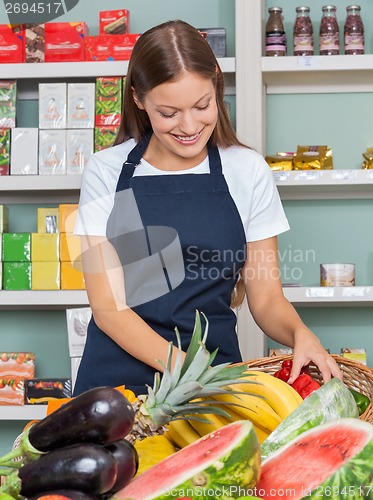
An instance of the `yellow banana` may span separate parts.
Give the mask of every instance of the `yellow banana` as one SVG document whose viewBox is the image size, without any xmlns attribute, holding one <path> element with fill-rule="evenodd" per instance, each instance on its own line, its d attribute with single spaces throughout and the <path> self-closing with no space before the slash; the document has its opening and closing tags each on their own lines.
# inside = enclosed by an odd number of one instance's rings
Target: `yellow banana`
<svg viewBox="0 0 373 500">
<path fill-rule="evenodd" d="M 212 414 L 197 414 L 196 417 L 202 418 L 210 421 L 207 423 L 192 419 L 188 420 L 191 425 L 199 435 L 199 436 L 203 436 L 211 432 L 215 431 L 219 429 L 228 423 L 228 419 L 223 419 L 220 415 Z"/>
<path fill-rule="evenodd" d="M 184 447 L 200 438 L 200 436 L 193 428 L 188 421 L 184 420 L 173 420 L 166 426 L 168 430 L 165 433 L 172 443 L 180 448 Z"/>
<path fill-rule="evenodd" d="M 265 398 L 266 402 L 270 405 L 279 416 L 283 420 L 303 402 L 303 400 L 299 394 L 295 390 L 295 389 L 285 382 L 267 373 L 255 370 L 247 370 L 252 375 L 246 379 L 248 381 L 241 384 L 235 384 L 234 386 L 236 390 L 245 391 L 255 395 L 259 395 Z M 255 384 L 249 382 L 256 382 Z"/>
<path fill-rule="evenodd" d="M 167 437 L 167 431 L 165 434 L 148 437 L 140 441 L 136 441 L 134 445 L 138 453 L 139 461 L 137 476 L 149 468 L 175 452 L 176 448 Z"/>
</svg>

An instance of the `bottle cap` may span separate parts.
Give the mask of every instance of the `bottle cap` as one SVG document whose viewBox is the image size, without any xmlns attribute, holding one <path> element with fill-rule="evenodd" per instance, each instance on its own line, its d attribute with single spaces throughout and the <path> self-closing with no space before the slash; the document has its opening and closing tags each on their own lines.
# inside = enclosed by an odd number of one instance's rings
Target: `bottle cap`
<svg viewBox="0 0 373 500">
<path fill-rule="evenodd" d="M 297 13 L 302 12 L 304 12 L 309 13 L 310 11 L 310 7 L 304 6 L 298 6 L 300 7 L 296 7 L 296 11 Z"/>
<path fill-rule="evenodd" d="M 268 10 L 269 13 L 273 13 L 277 12 L 282 13 L 282 8 L 280 7 L 269 7 Z"/>
</svg>

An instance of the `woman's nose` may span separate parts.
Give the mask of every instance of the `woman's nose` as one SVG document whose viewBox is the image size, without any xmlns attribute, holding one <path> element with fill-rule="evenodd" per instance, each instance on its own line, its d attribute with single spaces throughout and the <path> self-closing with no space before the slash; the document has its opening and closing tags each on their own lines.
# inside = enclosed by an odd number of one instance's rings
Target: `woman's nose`
<svg viewBox="0 0 373 500">
<path fill-rule="evenodd" d="M 183 113 L 181 117 L 180 118 L 179 127 L 181 132 L 182 132 L 186 135 L 193 135 L 197 133 L 198 131 L 198 127 L 197 122 L 193 116 L 193 114 L 188 112 L 189 113 Z"/>
</svg>

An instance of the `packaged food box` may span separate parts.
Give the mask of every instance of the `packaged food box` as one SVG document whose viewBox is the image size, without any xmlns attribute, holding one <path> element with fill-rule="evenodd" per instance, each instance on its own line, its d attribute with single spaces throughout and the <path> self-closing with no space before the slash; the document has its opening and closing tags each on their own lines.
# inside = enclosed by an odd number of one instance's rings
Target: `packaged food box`
<svg viewBox="0 0 373 500">
<path fill-rule="evenodd" d="M 279 152 L 274 155 L 266 155 L 265 159 L 272 171 L 289 171 L 293 169 L 293 164 L 294 152 Z"/>
<path fill-rule="evenodd" d="M 3 262 L 3 290 L 21 291 L 22 290 L 31 290 L 31 262 Z"/>
<path fill-rule="evenodd" d="M 13 29 L 11 25 L 7 24 L 0 24 L 0 63 L 21 63 L 25 62 L 24 35 L 24 30 L 19 30 Z"/>
<path fill-rule="evenodd" d="M 9 210 L 7 206 L 5 205 L 0 205 L 0 233 L 4 233 L 9 231 Z M 0 260 L 4 260 L 2 258 L 2 253 L 0 253 Z M 1 237 L 0 235 L 0 239 L 2 239 Z"/>
<path fill-rule="evenodd" d="M 39 128 L 42 129 L 56 129 L 54 128 L 62 129 L 66 128 L 67 120 L 67 84 L 63 82 L 58 83 L 39 83 Z"/>
<path fill-rule="evenodd" d="M 96 113 L 95 126 L 120 125 L 122 109 L 122 77 L 98 77 L 96 80 Z"/>
<path fill-rule="evenodd" d="M 367 150 L 362 154 L 364 159 L 362 164 L 362 168 L 365 169 L 373 169 L 373 148 L 367 148 Z"/>
<path fill-rule="evenodd" d="M 77 262 L 61 262 L 61 290 L 84 290 L 85 288 L 84 274 L 83 273 L 81 263 Z"/>
<path fill-rule="evenodd" d="M 101 126 L 95 127 L 94 140 L 94 150 L 95 152 L 112 146 L 114 142 L 119 131 L 119 126 Z"/>
<path fill-rule="evenodd" d="M 32 277 L 31 286 L 32 290 L 60 290 L 60 262 L 53 262 L 32 262 Z"/>
<path fill-rule="evenodd" d="M 352 360 L 360 362 L 365 365 L 367 365 L 367 357 L 365 348 L 342 348 L 341 351 L 341 356 Z"/>
<path fill-rule="evenodd" d="M 24 379 L 20 378 L 4 378 L 0 377 L 0 405 L 23 405 L 25 400 L 25 394 Z"/>
<path fill-rule="evenodd" d="M 67 174 L 82 174 L 84 169 L 87 164 L 89 159 L 93 153 L 94 145 L 94 134 L 93 129 L 68 129 L 66 132 L 66 170 Z"/>
<path fill-rule="evenodd" d="M 288 355 L 293 354 L 293 349 L 291 348 L 286 347 L 284 348 L 269 348 L 268 351 L 268 356 L 273 357 L 271 356 L 275 356 Z"/>
<path fill-rule="evenodd" d="M 51 130 L 39 130 L 39 175 L 61 175 L 66 174 L 66 130 L 49 129 Z"/>
<path fill-rule="evenodd" d="M 78 261 L 82 261 L 81 240 L 80 236 L 75 235 L 71 233 L 60 233 L 60 251 L 59 253 L 61 262 L 74 262 Z"/>
<path fill-rule="evenodd" d="M 78 210 L 78 204 L 59 204 L 60 227 L 60 233 L 73 233 L 76 221 Z"/>
<path fill-rule="evenodd" d="M 84 39 L 87 34 L 88 36 L 88 25 L 84 22 L 64 22 L 54 23 L 50 22 L 45 24 L 45 62 L 75 62 L 84 61 Z"/>
<path fill-rule="evenodd" d="M 60 234 L 56 233 L 31 233 L 31 261 L 36 262 L 54 262 L 59 261 L 60 254 L 59 247 L 60 244 L 59 239 Z"/>
<path fill-rule="evenodd" d="M 15 80 L 0 80 L 0 128 L 12 128 L 16 126 L 16 111 L 17 89 L 17 84 Z"/>
<path fill-rule="evenodd" d="M 226 32 L 226 28 L 198 28 L 200 32 L 204 34 L 206 39 L 213 51 L 216 57 L 222 58 L 227 56 L 227 47 Z"/>
<path fill-rule="evenodd" d="M 332 150 L 325 145 L 316 145 L 314 146 L 298 146 L 297 151 L 293 159 L 293 170 L 310 170 L 333 169 L 333 163 Z"/>
<path fill-rule="evenodd" d="M 0 379 L 9 378 L 33 378 L 35 375 L 35 354 L 32 352 L 8 352 L 2 351 L 0 354 Z"/>
<path fill-rule="evenodd" d="M 80 363 L 82 358 L 79 356 L 75 357 L 71 357 L 70 359 L 71 365 L 71 370 L 72 386 L 72 390 L 74 390 L 76 380 Z"/>
<path fill-rule="evenodd" d="M 47 379 L 36 378 L 25 380 L 25 404 L 43 404 L 47 405 L 50 400 L 65 398 L 71 398 L 72 394 L 72 386 L 70 378 L 60 378 L 62 379 L 55 378 Z"/>
<path fill-rule="evenodd" d="M 107 35 L 89 36 L 85 38 L 85 61 L 98 61 L 121 60 L 129 60 L 131 56 L 133 48 L 140 36 L 140 34 L 127 34 L 125 35 L 115 35 L 117 36 Z"/>
<path fill-rule="evenodd" d="M 87 307 L 83 308 L 66 309 L 66 315 L 69 350 L 69 354 L 71 358 L 74 358 L 82 356 L 85 344 L 86 343 L 87 329 L 92 316 L 91 308 Z"/>
<path fill-rule="evenodd" d="M 59 232 L 59 208 L 52 208 L 37 207 L 37 229 L 38 233 L 50 233 L 50 234 Z"/>
<path fill-rule="evenodd" d="M 130 32 L 130 14 L 129 10 L 122 9 L 118 10 L 99 11 L 99 30 L 100 34 L 109 34 L 114 35 L 125 34 Z"/>
<path fill-rule="evenodd" d="M 39 132 L 38 128 L 17 128 L 11 128 L 11 151 L 10 174 L 13 175 L 34 175 L 38 174 L 38 152 Z"/>
<path fill-rule="evenodd" d="M 37 25 L 27 25 L 25 32 L 24 40 L 25 50 L 25 59 L 27 63 L 41 63 L 45 61 L 45 24 L 41 24 Z"/>
<path fill-rule="evenodd" d="M 11 137 L 10 133 L 11 129 L 3 128 L 2 130 L 0 127 L 0 175 L 9 175 L 10 171 L 10 137 Z"/>
<path fill-rule="evenodd" d="M 5 262 L 31 262 L 31 233 L 3 233 L 2 238 L 3 242 L 2 251 L 2 260 Z"/>
<path fill-rule="evenodd" d="M 67 128 L 76 128 L 80 129 L 85 128 L 93 128 L 95 120 L 95 83 L 68 83 L 67 88 L 67 100 L 68 104 L 67 113 Z"/>
</svg>

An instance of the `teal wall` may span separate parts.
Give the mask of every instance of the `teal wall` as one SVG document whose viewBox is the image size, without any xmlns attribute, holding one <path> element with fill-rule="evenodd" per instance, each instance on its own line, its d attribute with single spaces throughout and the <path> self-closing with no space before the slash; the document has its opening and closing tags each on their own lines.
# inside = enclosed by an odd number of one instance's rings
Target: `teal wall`
<svg viewBox="0 0 373 500">
<path fill-rule="evenodd" d="M 373 200 L 310 200 L 284 201 L 284 207 L 292 229 L 279 237 L 280 261 L 284 282 L 300 282 L 305 286 L 319 284 L 319 264 L 329 262 L 347 262 L 356 264 L 356 285 L 373 285 Z M 370 117 L 370 111 L 373 107 L 373 93 L 320 94 L 267 95 L 267 153 L 296 150 L 297 145 L 326 144 L 333 149 L 334 169 L 361 169 L 362 153 L 368 147 L 373 147 L 373 123 Z M 342 347 L 366 347 L 368 355 L 368 364 L 373 367 L 373 312 L 371 308 L 357 307 L 335 308 L 300 308 L 298 312 L 307 325 L 319 336 L 323 344 L 337 354 Z M 373 3 L 369 0 L 363 0 L 359 2 L 365 27 L 366 53 L 373 53 Z M 292 55 L 292 30 L 295 17 L 295 7 L 301 4 L 296 0 L 283 0 L 279 3 L 283 8 L 288 44 L 288 54 Z M 322 0 L 309 1 L 314 29 L 316 54 L 318 53 L 318 33 L 321 16 L 321 7 L 326 3 Z M 347 2 L 338 0 L 332 3 L 337 6 L 337 17 L 342 35 Z M 274 342 L 268 342 L 269 347 L 277 346 Z M 275 5 L 267 0 L 266 7 Z"/>
<path fill-rule="evenodd" d="M 180 18 L 198 27 L 225 27 L 227 31 L 227 48 L 229 57 L 235 54 L 234 37 L 234 2 L 230 0 L 188 0 L 187 2 L 178 0 L 164 0 L 155 2 L 154 0 L 114 0 L 80 0 L 79 5 L 58 21 L 84 21 L 89 25 L 90 33 L 95 36 L 98 32 L 99 11 L 126 8 L 130 11 L 131 32 L 135 33 L 142 32 L 154 25 L 172 19 Z M 37 354 L 37 377 L 68 377 L 70 373 L 70 364 L 68 355 L 67 334 L 64 311 L 20 311 L 10 312 L 0 311 L 0 350 L 31 350 Z M 36 205 L 10 205 L 10 230 L 15 232 L 28 231 L 36 231 Z M 0 455 L 8 450 L 24 423 L 0 421 Z M 18 108 L 18 126 L 30 127 L 38 125 L 36 101 L 20 101 Z M 3 2 L 0 2 L 0 23 L 8 23 Z M 228 95 L 227 100 L 231 103 L 234 116 L 234 99 Z"/>
</svg>

